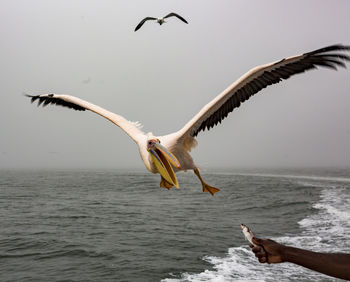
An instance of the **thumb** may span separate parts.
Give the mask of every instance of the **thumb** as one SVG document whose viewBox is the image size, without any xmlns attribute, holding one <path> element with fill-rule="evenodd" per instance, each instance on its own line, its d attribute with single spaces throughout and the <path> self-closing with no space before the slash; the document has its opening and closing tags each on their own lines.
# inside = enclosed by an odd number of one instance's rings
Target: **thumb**
<svg viewBox="0 0 350 282">
<path fill-rule="evenodd" d="M 263 245 L 263 240 L 255 237 L 252 238 L 253 243 L 255 243 L 257 245 Z"/>
</svg>

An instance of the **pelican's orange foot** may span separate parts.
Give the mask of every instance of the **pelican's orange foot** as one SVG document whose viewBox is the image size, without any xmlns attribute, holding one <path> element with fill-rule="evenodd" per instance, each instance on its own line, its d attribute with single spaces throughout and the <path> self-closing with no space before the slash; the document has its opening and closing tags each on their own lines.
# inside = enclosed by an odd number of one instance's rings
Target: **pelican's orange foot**
<svg viewBox="0 0 350 282">
<path fill-rule="evenodd" d="M 173 187 L 173 185 L 168 182 L 161 176 L 160 187 L 169 189 Z"/>
<path fill-rule="evenodd" d="M 221 190 L 220 189 L 215 187 L 211 186 L 204 182 L 203 184 L 202 182 L 203 192 L 208 192 L 212 195 L 213 195 L 217 192 Z"/>
<path fill-rule="evenodd" d="M 209 185 L 203 180 L 200 174 L 198 169 L 196 169 L 198 168 L 194 169 L 194 172 L 200 180 L 203 188 L 203 192 L 208 192 L 212 195 L 214 196 L 215 193 L 221 190 L 217 188 Z"/>
</svg>

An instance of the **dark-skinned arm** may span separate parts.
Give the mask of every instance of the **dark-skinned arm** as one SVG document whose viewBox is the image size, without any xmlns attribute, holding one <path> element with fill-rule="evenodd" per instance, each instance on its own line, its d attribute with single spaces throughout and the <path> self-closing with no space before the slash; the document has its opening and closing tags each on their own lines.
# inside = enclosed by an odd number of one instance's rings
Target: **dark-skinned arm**
<svg viewBox="0 0 350 282">
<path fill-rule="evenodd" d="M 259 247 L 250 246 L 258 259 L 260 263 L 271 263 L 290 262 L 324 274 L 334 277 L 342 279 L 350 280 L 350 254 L 338 253 L 322 253 L 305 250 L 283 245 L 269 239 L 260 239 L 254 237 L 253 242 Z"/>
</svg>

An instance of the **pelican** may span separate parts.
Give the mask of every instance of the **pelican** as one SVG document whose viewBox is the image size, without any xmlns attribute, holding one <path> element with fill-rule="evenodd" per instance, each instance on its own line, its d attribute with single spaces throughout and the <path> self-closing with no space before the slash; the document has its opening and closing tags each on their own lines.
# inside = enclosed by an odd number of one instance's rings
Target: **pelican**
<svg viewBox="0 0 350 282">
<path fill-rule="evenodd" d="M 79 111 L 89 110 L 107 119 L 119 127 L 137 144 L 141 158 L 147 170 L 153 173 L 159 173 L 161 177 L 160 186 L 169 189 L 174 186 L 178 189 L 179 185 L 175 173 L 179 171 L 193 170 L 202 185 L 203 192 L 209 192 L 212 196 L 221 189 L 208 185 L 202 178 L 197 167 L 189 152 L 197 145 L 196 136 L 201 132 L 212 128 L 223 120 L 231 112 L 252 96 L 267 86 L 278 83 L 296 74 L 320 67 L 327 67 L 335 70 L 339 67 L 346 67 L 345 62 L 350 60 L 350 56 L 341 53 L 349 51 L 350 47 L 338 44 L 330 46 L 296 56 L 285 58 L 279 61 L 256 67 L 247 72 L 215 98 L 206 105 L 189 121 L 179 131 L 163 136 L 158 136 L 142 131 L 139 123 L 131 122 L 123 117 L 98 106 L 73 96 L 53 94 L 33 95 L 25 95 L 31 98 L 31 102 L 38 100 L 38 106 L 52 104 L 67 107 Z"/>
<path fill-rule="evenodd" d="M 185 23 L 188 24 L 188 23 L 184 18 L 177 14 L 172 12 L 165 16 L 161 18 L 147 17 L 142 20 L 136 27 L 134 31 L 136 32 L 137 30 L 141 28 L 141 27 L 146 21 L 151 20 L 156 20 L 159 25 L 161 25 L 165 22 L 165 18 L 173 17 L 174 16 L 176 17 Z"/>
</svg>

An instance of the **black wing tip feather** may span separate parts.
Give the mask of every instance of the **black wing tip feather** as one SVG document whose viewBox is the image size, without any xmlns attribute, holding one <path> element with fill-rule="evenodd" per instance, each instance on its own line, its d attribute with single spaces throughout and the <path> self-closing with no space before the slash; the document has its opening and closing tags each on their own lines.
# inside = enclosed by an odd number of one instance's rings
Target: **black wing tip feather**
<svg viewBox="0 0 350 282">
<path fill-rule="evenodd" d="M 148 20 L 156 20 L 156 18 L 152 17 L 147 17 L 145 18 L 139 22 L 139 23 L 135 28 L 134 32 L 135 32 L 141 28 L 144 23 Z"/>
<path fill-rule="evenodd" d="M 35 102 L 36 100 L 40 98 L 40 95 L 36 95 L 24 94 L 26 97 L 31 98 L 31 103 Z"/>
<path fill-rule="evenodd" d="M 146 20 L 142 20 L 135 28 L 134 32 L 135 32 L 141 28 L 145 21 Z"/>
<path fill-rule="evenodd" d="M 310 52 L 304 54 L 305 58 L 303 60 L 308 62 L 317 67 L 318 66 L 330 68 L 335 70 L 339 67 L 347 68 L 345 62 L 350 62 L 350 57 L 342 52 L 350 51 L 350 45 L 334 44 L 336 45 L 332 45 L 322 48 L 318 49 L 314 51 Z"/>
<path fill-rule="evenodd" d="M 336 44 L 332 45 L 331 45 L 318 49 L 317 49 L 313 51 L 302 54 L 304 55 L 310 55 L 319 54 L 332 51 L 346 51 L 350 50 L 350 45 Z"/>
<path fill-rule="evenodd" d="M 38 101 L 37 107 L 38 106 L 42 105 L 44 107 L 50 104 L 66 107 L 79 111 L 83 111 L 87 110 L 85 108 L 73 103 L 65 101 L 59 98 L 55 98 L 54 95 L 55 94 L 48 94 L 44 96 L 42 95 L 33 95 L 25 94 L 25 96 L 31 98 L 31 103 L 35 102 L 37 99 Z"/>
<path fill-rule="evenodd" d="M 167 18 L 173 16 L 174 16 L 178 18 L 185 23 L 188 24 L 187 20 L 185 19 L 181 16 L 176 13 L 172 12 L 170 13 L 163 18 Z"/>
</svg>

